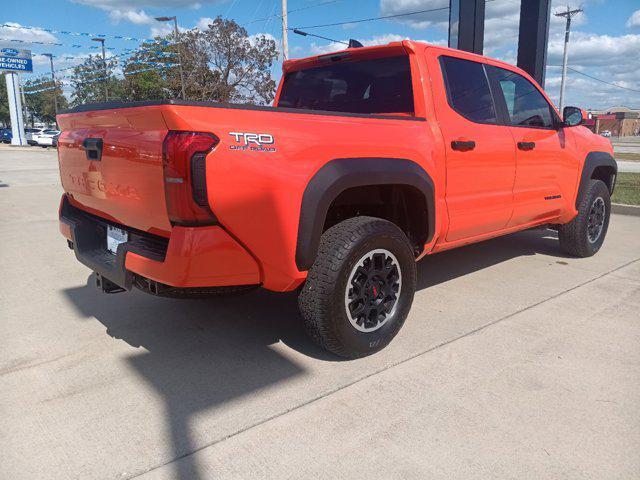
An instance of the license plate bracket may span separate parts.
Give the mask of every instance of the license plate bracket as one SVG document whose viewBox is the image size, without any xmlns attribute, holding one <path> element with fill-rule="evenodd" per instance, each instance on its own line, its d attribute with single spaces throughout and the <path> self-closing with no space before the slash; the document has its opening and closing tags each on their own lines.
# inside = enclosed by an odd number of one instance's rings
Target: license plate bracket
<svg viewBox="0 0 640 480">
<path fill-rule="evenodd" d="M 128 232 L 122 229 L 108 225 L 107 228 L 107 250 L 114 255 L 117 253 L 117 246 L 128 241 Z"/>
</svg>

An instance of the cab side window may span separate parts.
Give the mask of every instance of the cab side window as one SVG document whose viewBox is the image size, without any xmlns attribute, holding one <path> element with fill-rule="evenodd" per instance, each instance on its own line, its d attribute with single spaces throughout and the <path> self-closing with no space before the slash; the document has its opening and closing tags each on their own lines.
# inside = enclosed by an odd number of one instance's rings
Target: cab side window
<svg viewBox="0 0 640 480">
<path fill-rule="evenodd" d="M 449 104 L 456 112 L 473 122 L 497 124 L 497 117 L 487 77 L 483 65 L 479 63 L 454 57 L 442 56 L 440 60 L 445 82 Z"/>
<path fill-rule="evenodd" d="M 494 78 L 499 88 L 498 95 L 501 95 L 505 102 L 511 125 L 538 128 L 554 128 L 553 116 L 551 108 L 547 101 L 537 88 L 529 81 L 517 73 L 504 69 L 491 66 L 487 66 L 490 73 Z"/>
</svg>

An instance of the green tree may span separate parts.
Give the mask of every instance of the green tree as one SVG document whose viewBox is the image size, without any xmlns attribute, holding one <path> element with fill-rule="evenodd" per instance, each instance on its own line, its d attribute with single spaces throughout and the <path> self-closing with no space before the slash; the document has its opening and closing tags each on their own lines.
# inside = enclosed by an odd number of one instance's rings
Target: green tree
<svg viewBox="0 0 640 480">
<path fill-rule="evenodd" d="M 278 57 L 278 51 L 275 41 L 263 35 L 250 37 L 245 29 L 232 20 L 227 20 L 218 16 L 200 36 L 201 48 L 206 52 L 207 60 L 216 80 L 215 88 L 212 100 L 224 102 L 249 103 L 270 103 L 275 95 L 275 82 L 271 76 L 271 67 Z"/>
<path fill-rule="evenodd" d="M 227 20 L 217 17 L 204 31 L 190 30 L 180 33 L 178 46 L 173 34 L 163 37 L 156 37 L 154 42 L 144 44 L 125 61 L 120 57 L 107 58 L 106 73 L 109 95 L 109 99 L 131 101 L 181 97 L 181 81 L 177 66 L 162 68 L 161 64 L 174 64 L 178 62 L 177 49 L 179 45 L 184 76 L 186 98 L 192 100 L 264 104 L 272 101 L 275 94 L 275 82 L 271 76 L 271 68 L 278 57 L 277 47 L 274 40 L 264 35 L 250 37 L 245 29 L 232 20 Z M 104 102 L 105 67 L 100 55 L 90 56 L 81 64 L 74 68 L 71 81 L 74 91 L 71 102 L 73 106 L 86 103 Z M 125 78 L 117 78 L 115 74 L 118 66 Z"/>
<path fill-rule="evenodd" d="M 8 126 L 10 123 L 10 117 L 8 97 L 7 92 L 5 75 L 0 75 L 0 123 Z"/>
<path fill-rule="evenodd" d="M 60 83 L 56 83 L 56 89 L 37 91 L 49 88 L 53 86 L 52 81 L 42 82 L 31 81 L 25 83 L 24 87 L 25 95 L 25 101 L 29 118 L 25 118 L 25 123 L 33 124 L 36 119 L 48 123 L 55 123 L 55 108 L 53 95 L 56 95 L 58 110 L 63 110 L 68 108 L 68 101 L 63 92 Z M 33 91 L 36 93 L 27 93 Z"/>
<path fill-rule="evenodd" d="M 90 103 L 105 102 L 105 85 L 108 90 L 108 94 L 109 100 L 123 100 L 123 81 L 115 76 L 115 70 L 117 66 L 117 59 L 113 58 L 107 58 L 105 63 L 100 55 L 90 55 L 83 62 L 74 68 L 71 78 L 71 84 L 73 91 L 71 102 L 72 106 Z"/>
<path fill-rule="evenodd" d="M 173 73 L 168 69 L 159 68 L 161 64 L 177 63 L 177 56 L 169 51 L 169 47 L 164 41 L 158 40 L 152 44 L 145 43 L 143 47 L 124 61 L 123 71 L 125 75 L 123 83 L 123 98 L 128 101 L 149 100 L 176 97 L 170 86 L 172 82 L 170 78 Z"/>
<path fill-rule="evenodd" d="M 186 98 L 191 100 L 245 103 L 268 103 L 273 100 L 276 86 L 271 76 L 271 68 L 278 55 L 275 41 L 263 35 L 252 37 L 234 21 L 218 17 L 204 31 L 190 30 L 182 32 L 178 38 L 184 76 Z M 129 100 L 138 100 L 158 98 L 180 98 L 181 92 L 179 69 L 174 67 L 125 76 L 125 97 Z M 169 53 L 176 53 L 176 45 L 172 34 L 165 37 L 156 37 L 155 42 L 130 57 L 124 69 L 125 73 L 161 63 L 176 63 L 179 56 L 167 57 Z M 157 55 L 157 50 L 166 55 Z"/>
</svg>

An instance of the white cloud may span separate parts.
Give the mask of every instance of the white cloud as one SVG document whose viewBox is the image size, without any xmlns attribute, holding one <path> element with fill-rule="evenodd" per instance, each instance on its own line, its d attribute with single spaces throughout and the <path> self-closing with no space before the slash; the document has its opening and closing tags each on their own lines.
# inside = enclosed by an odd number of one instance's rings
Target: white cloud
<svg viewBox="0 0 640 480">
<path fill-rule="evenodd" d="M 619 64 L 634 68 L 638 71 L 640 64 L 640 34 L 630 34 L 618 36 L 600 35 L 577 31 L 572 33 L 569 46 L 569 60 L 572 65 L 595 66 L 613 66 Z M 563 37 L 550 38 L 548 49 L 548 64 L 559 64 L 562 60 L 564 41 Z"/>
<path fill-rule="evenodd" d="M 640 69 L 640 34 L 630 34 L 617 36 L 601 35 L 577 31 L 572 33 L 569 48 L 569 66 L 581 72 L 614 84 L 640 91 L 640 79 L 637 74 Z M 604 108 L 616 103 L 638 108 L 640 104 L 640 93 L 609 86 L 569 70 L 567 80 L 567 103 L 574 103 L 584 107 L 595 108 Z M 550 39 L 548 50 L 548 78 L 545 86 L 554 100 L 559 98 L 559 79 L 564 43 L 563 35 L 557 35 Z"/>
<path fill-rule="evenodd" d="M 449 5 L 449 0 L 380 0 L 380 16 L 399 15 L 404 15 L 408 13 L 429 10 L 442 9 L 435 11 L 397 17 L 393 21 L 418 29 L 425 29 L 438 23 L 441 28 L 444 22 L 448 26 L 449 13 L 448 9 Z"/>
<path fill-rule="evenodd" d="M 572 29 L 569 50 L 569 66 L 590 75 L 618 85 L 640 90 L 640 79 L 637 74 L 640 69 L 640 35 L 599 35 L 588 32 L 590 5 L 601 0 L 582 0 L 581 4 L 585 11 L 572 18 Z M 512 64 L 516 63 L 519 24 L 520 4 L 518 0 L 500 0 L 486 4 L 484 50 L 485 55 L 498 58 Z M 569 70 L 566 90 L 567 102 L 586 107 L 607 107 L 614 103 L 640 107 L 640 94 L 600 83 Z M 565 19 L 552 14 L 566 9 L 566 0 L 552 0 L 549 34 L 548 65 L 561 65 L 564 42 Z M 444 10 L 394 18 L 390 21 L 416 29 L 435 29 L 445 35 L 448 30 L 448 11 Z M 380 15 L 394 15 L 448 6 L 448 0 L 380 0 Z M 554 100 L 558 99 L 560 79 L 560 68 L 550 66 L 545 86 Z M 640 27 L 640 11 L 636 11 L 626 22 L 628 28 Z"/>
<path fill-rule="evenodd" d="M 143 10 L 127 10 L 115 9 L 109 11 L 109 16 L 116 24 L 122 20 L 130 22 L 135 24 L 142 25 L 147 25 L 152 24 L 156 22 L 154 18 L 149 15 Z"/>
<path fill-rule="evenodd" d="M 256 40 L 260 37 L 265 37 L 266 39 L 274 41 L 278 50 L 279 51 L 280 51 L 281 45 L 281 39 L 277 38 L 273 35 L 270 33 L 257 33 L 252 35 L 251 36 L 250 34 L 248 38 L 250 43 L 253 45 Z"/>
<path fill-rule="evenodd" d="M 58 42 L 57 37 L 50 33 L 37 28 L 33 29 L 23 27 L 21 24 L 13 22 L 6 22 L 6 26 L 0 27 L 0 37 L 26 41 Z M 5 43 L 10 43 L 13 47 L 20 44 L 17 42 L 2 42 Z"/>
<path fill-rule="evenodd" d="M 134 1 L 130 0 L 72 0 L 76 3 L 82 4 L 106 10 L 118 9 L 125 10 L 131 10 L 135 7 L 140 8 L 146 7 L 163 8 L 188 8 L 197 9 L 201 7 L 202 3 L 219 3 L 224 0 L 206 0 L 202 1 L 182 0 L 138 0 Z"/>
<path fill-rule="evenodd" d="M 214 19 L 213 19 L 209 17 L 201 17 L 196 24 L 196 27 L 201 30 L 205 30 L 207 29 L 209 25 L 213 23 Z"/>
<path fill-rule="evenodd" d="M 89 54 L 79 54 L 75 53 L 65 53 L 59 54 L 54 57 L 56 76 L 57 80 L 67 82 L 73 73 L 70 67 L 77 66 L 89 56 Z M 50 77 L 50 62 L 49 58 L 42 55 L 34 55 L 33 62 L 34 69 L 33 74 L 27 74 L 24 78 L 24 83 L 31 82 L 38 84 L 42 84 L 49 81 Z M 70 88 L 67 83 L 64 83 L 63 91 L 67 95 L 71 93 Z"/>
<path fill-rule="evenodd" d="M 395 15 L 401 15 L 389 20 L 418 29 L 424 29 L 432 27 L 448 32 L 449 20 L 449 0 L 380 0 L 380 15 L 384 16 Z M 500 0 L 486 3 L 485 10 L 486 21 L 497 20 L 493 26 L 489 23 L 485 25 L 485 35 L 490 32 L 495 32 L 496 37 L 504 33 L 512 37 L 512 31 L 504 32 L 503 29 L 515 30 L 517 39 L 517 31 L 519 23 L 520 0 Z M 552 0 L 552 12 L 566 7 L 566 0 Z M 580 25 L 586 23 L 586 17 L 584 13 L 573 18 L 573 25 Z M 552 24 L 564 24 L 563 19 L 552 16 Z M 592 3 L 600 0 L 591 0 Z M 414 12 L 423 12 L 409 15 Z"/>
<path fill-rule="evenodd" d="M 640 28 L 640 10 L 636 10 L 629 18 L 626 23 L 626 27 L 631 28 Z"/>
<path fill-rule="evenodd" d="M 153 17 L 147 14 L 143 9 L 143 7 L 166 9 L 169 15 L 174 10 L 180 8 L 200 9 L 203 3 L 220 3 L 226 0 L 203 0 L 205 2 L 189 0 L 138 0 L 134 1 L 130 0 L 71 0 L 77 3 L 87 5 L 93 7 L 109 12 L 109 16 L 114 22 L 125 21 L 140 25 L 151 25 L 156 23 Z M 166 34 L 171 31 L 162 27 L 155 27 L 151 29 L 152 35 Z"/>
<path fill-rule="evenodd" d="M 167 22 L 163 23 L 158 23 L 150 29 L 150 36 L 153 37 L 159 36 L 162 37 L 172 34 L 174 29 L 173 24 L 170 24 Z M 179 27 L 179 31 L 183 29 Z"/>
</svg>

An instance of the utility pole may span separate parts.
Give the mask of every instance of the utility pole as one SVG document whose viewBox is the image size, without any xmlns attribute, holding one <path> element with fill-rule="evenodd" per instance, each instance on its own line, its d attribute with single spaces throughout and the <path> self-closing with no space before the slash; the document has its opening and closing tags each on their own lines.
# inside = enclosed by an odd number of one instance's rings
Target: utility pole
<svg viewBox="0 0 640 480">
<path fill-rule="evenodd" d="M 53 91 L 52 89 L 53 94 L 53 97 L 54 111 L 57 116 L 58 111 L 57 96 L 57 87 L 55 79 L 54 67 L 53 60 L 53 54 L 49 53 L 42 54 L 50 59 L 51 79 L 52 77 Z"/>
<path fill-rule="evenodd" d="M 561 113 L 563 112 L 566 81 L 568 58 L 568 47 L 570 34 L 571 18 L 584 10 L 578 9 L 571 10 L 569 6 L 567 6 L 567 11 L 554 13 L 555 16 L 560 17 L 565 17 L 566 19 L 565 41 L 564 46 L 562 73 L 560 93 L 559 104 L 559 109 Z"/>
<path fill-rule="evenodd" d="M 183 72 L 180 43 L 178 27 L 177 18 L 176 16 L 168 17 L 155 17 L 155 20 L 160 22 L 173 21 L 174 23 L 174 32 L 179 64 L 179 72 L 181 85 L 181 89 L 182 99 L 185 100 L 186 98 Z"/>
<path fill-rule="evenodd" d="M 289 58 L 288 51 L 288 30 L 287 7 L 287 0 L 282 0 L 282 50 L 283 60 L 287 60 Z"/>
<path fill-rule="evenodd" d="M 92 41 L 100 42 L 101 44 L 102 55 L 103 63 L 104 89 L 105 87 L 105 101 L 109 102 L 108 101 L 108 87 L 107 68 L 105 50 L 105 38 L 92 38 Z"/>
</svg>

